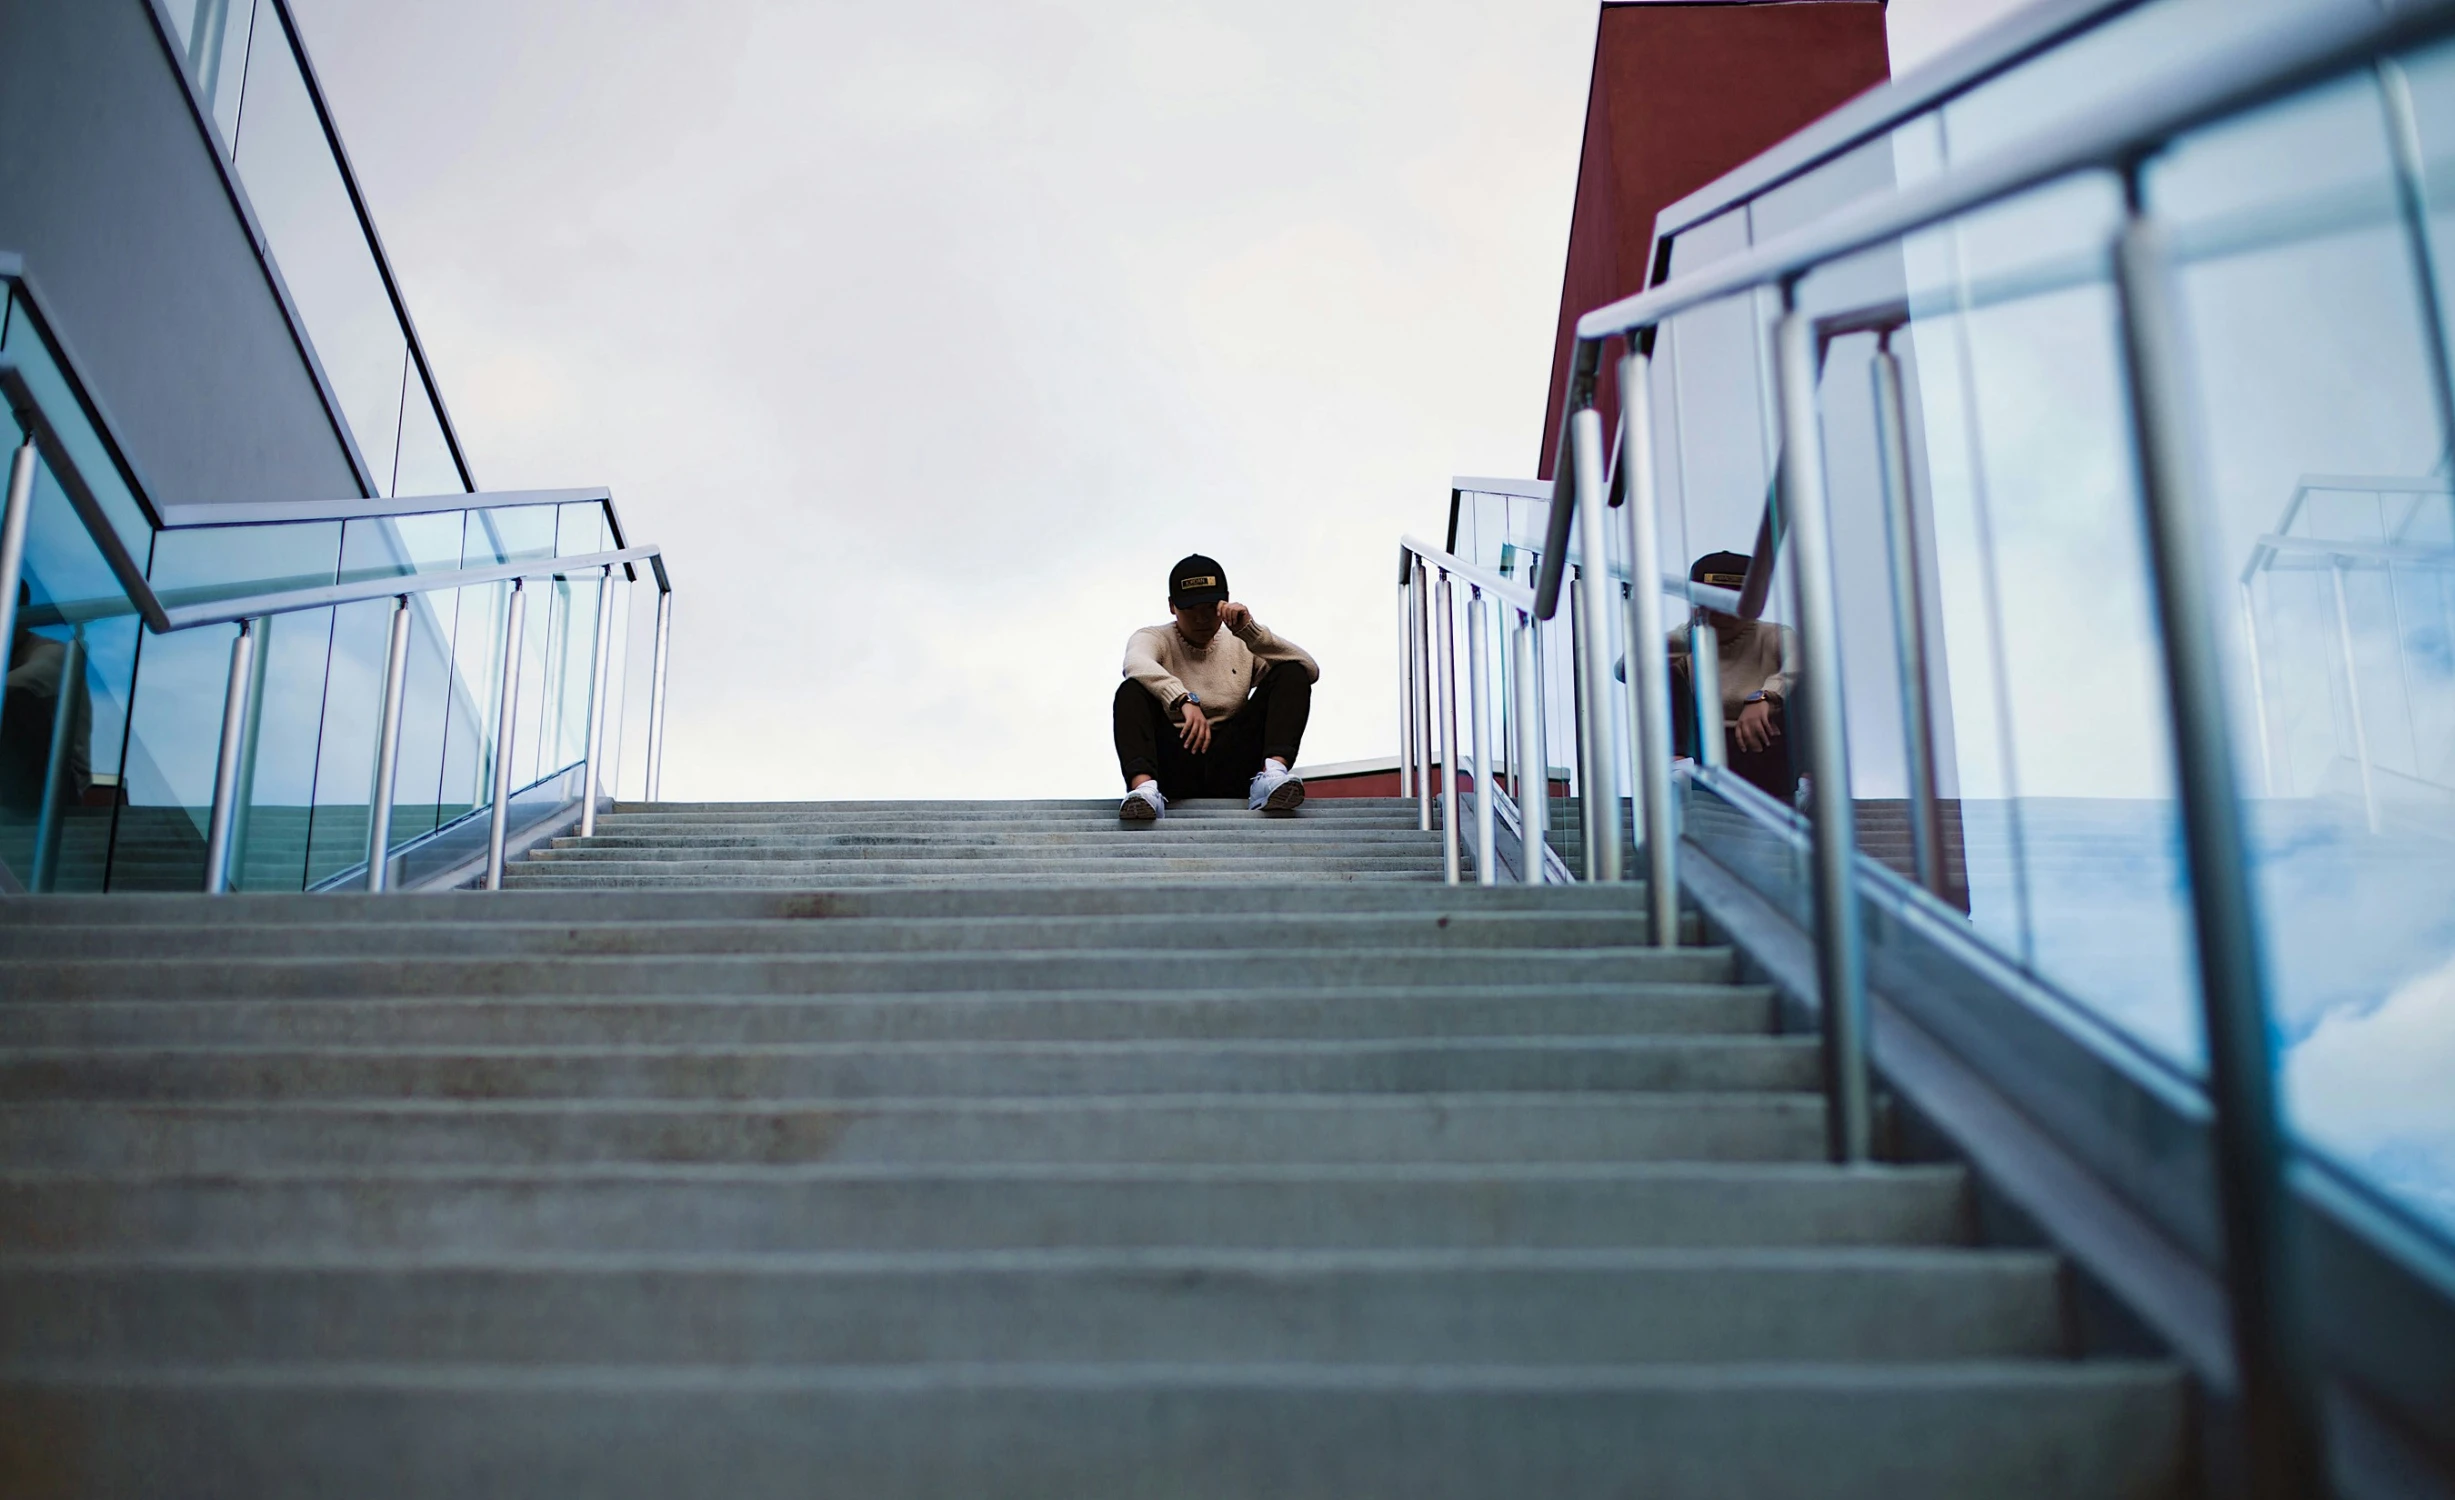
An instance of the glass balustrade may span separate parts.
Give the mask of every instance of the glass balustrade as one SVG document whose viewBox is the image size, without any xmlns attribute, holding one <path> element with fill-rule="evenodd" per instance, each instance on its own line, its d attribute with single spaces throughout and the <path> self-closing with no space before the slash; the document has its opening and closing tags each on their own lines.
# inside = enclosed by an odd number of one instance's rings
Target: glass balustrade
<svg viewBox="0 0 2455 1500">
<path fill-rule="evenodd" d="M 197 891 L 203 883 L 236 626 L 146 629 L 140 595 L 174 610 L 288 591 L 399 580 L 617 551 L 623 546 L 610 499 L 550 497 L 500 503 L 390 501 L 394 513 L 227 525 L 193 509 L 160 526 L 18 285 L 10 280 L 0 339 L 0 377 L 25 393 L 49 443 L 35 463 L 6 701 L 0 708 L 0 870 L 28 891 Z M 510 580 L 410 591 L 388 856 L 412 877 L 437 874 L 481 852 L 498 774 L 506 779 L 514 829 L 579 797 L 595 681 L 601 566 L 527 578 L 512 746 L 496 755 Z M 254 648 L 239 726 L 229 868 L 233 889 L 277 891 L 363 886 L 367 873 L 377 754 L 395 595 L 261 615 L 250 623 Z M 648 623 L 631 617 L 630 563 L 616 567 L 607 668 L 607 745 L 621 743 L 627 635 Z M 10 423 L 12 453 L 29 435 Z M 600 785 L 615 786 L 610 755 Z M 97 537 L 119 550 L 121 572 Z"/>
<path fill-rule="evenodd" d="M 2188 359 L 2199 531 L 2217 638 L 2286 1100 L 2298 1137 L 2443 1231 L 2455 1231 L 2455 1116 L 2441 1086 L 2455 1040 L 2455 376 L 2449 278 L 2455 211 L 2455 46 L 2436 46 L 2181 136 L 2149 159 L 2136 192 L 2163 239 Z M 2206 1066 L 2174 740 L 2112 251 L 2128 215 L 2123 182 L 2102 171 L 2064 178 L 1808 271 L 1793 293 L 1815 329 L 1816 391 L 1835 580 L 1840 682 L 1829 685 L 1847 743 L 1863 878 L 1965 930 L 2093 1019 L 2148 1067 L 2195 1080 Z M 1651 402 L 1659 548 L 1667 570 L 1720 550 L 1771 561 L 1762 620 L 1794 624 L 1796 606 L 1775 478 L 1782 454 L 1771 350 L 1777 295 L 1763 287 L 1679 311 L 1653 330 Z M 2065 86 L 2106 48 L 2213 13 L 2200 0 L 2164 0 L 1906 121 L 1793 183 L 1703 219 L 1671 242 L 1672 281 L 1830 211 L 1986 158 L 2106 92 Z M 1685 828 L 1803 921 L 1809 912 L 1802 810 L 1834 789 L 1807 786 L 1789 809 L 1714 773 L 1690 779 Z M 1546 494 L 1459 494 L 1456 550 L 1494 566 L 1542 543 Z M 2256 32 L 2311 6 L 2230 10 L 2233 33 Z"/>
</svg>

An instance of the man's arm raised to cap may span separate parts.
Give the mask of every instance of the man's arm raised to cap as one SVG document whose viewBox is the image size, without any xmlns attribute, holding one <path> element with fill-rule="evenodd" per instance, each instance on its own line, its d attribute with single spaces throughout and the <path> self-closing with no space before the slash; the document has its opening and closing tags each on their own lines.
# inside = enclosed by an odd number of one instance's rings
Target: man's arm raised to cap
<svg viewBox="0 0 2455 1500">
<path fill-rule="evenodd" d="M 1302 648 L 1274 634 L 1257 620 L 1248 607 L 1239 603 L 1227 602 L 1220 605 L 1222 622 L 1258 659 L 1275 664 L 1285 663 L 1300 666 L 1312 682 L 1319 682 L 1321 674 L 1317 662 Z"/>
</svg>

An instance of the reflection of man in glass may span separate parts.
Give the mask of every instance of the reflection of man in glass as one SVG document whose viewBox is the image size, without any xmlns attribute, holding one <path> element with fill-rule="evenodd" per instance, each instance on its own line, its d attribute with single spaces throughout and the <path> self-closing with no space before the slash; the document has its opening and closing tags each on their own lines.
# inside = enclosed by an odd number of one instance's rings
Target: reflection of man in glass
<svg viewBox="0 0 2455 1500">
<path fill-rule="evenodd" d="M 39 635 L 22 622 L 31 594 L 21 584 L 19 621 L 8 654 L 5 698 L 0 700 L 0 807 L 29 819 L 39 817 L 49 770 L 55 722 L 69 652 L 66 643 Z M 87 694 L 71 693 L 72 715 L 65 750 L 69 760 L 61 785 L 64 799 L 80 801 L 91 782 L 90 766 L 91 708 Z"/>
<path fill-rule="evenodd" d="M 1787 805 L 1793 801 L 1800 780 L 1792 747 L 1790 704 L 1797 675 L 1796 634 L 1786 627 L 1698 606 L 1699 623 L 1712 629 L 1717 648 L 1727 766 L 1738 776 Z M 1689 635 L 1683 628 L 1670 636 L 1678 754 L 1693 756 L 1697 753 L 1693 721 L 1695 699 Z M 1733 552 L 1716 552 L 1699 558 L 1689 572 L 1691 581 L 1731 590 L 1744 588 L 1751 559 Z"/>
</svg>

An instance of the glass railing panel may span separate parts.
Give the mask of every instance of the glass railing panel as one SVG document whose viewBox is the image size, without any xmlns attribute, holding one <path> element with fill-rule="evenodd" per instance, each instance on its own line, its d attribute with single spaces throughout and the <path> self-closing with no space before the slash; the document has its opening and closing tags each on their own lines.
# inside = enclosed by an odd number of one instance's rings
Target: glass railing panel
<svg viewBox="0 0 2455 1500">
<path fill-rule="evenodd" d="M 585 756 L 587 713 L 593 682 L 599 595 L 603 586 L 600 574 L 592 572 L 562 582 L 564 622 L 545 710 L 551 726 L 543 769 L 550 770 L 582 760 Z"/>
<path fill-rule="evenodd" d="M 612 549 L 611 535 L 602 501 L 572 502 L 558 507 L 556 556 L 579 556 Z"/>
<path fill-rule="evenodd" d="M 550 505 L 494 507 L 472 511 L 464 536 L 463 565 L 469 567 L 556 556 L 558 507 Z"/>
<path fill-rule="evenodd" d="M 99 891 L 104 885 L 111 828 L 120 782 L 139 625 L 131 604 L 46 464 L 38 464 L 30 509 L 14 636 L 6 652 L 6 692 L 0 700 L 0 859 L 25 890 L 36 892 Z M 0 419 L 12 447 L 24 440 L 15 423 Z"/>
<path fill-rule="evenodd" d="M 458 591 L 448 590 L 410 595 L 410 632 L 403 687 L 403 700 L 390 845 L 395 848 L 436 829 L 447 817 L 442 785 L 454 705 L 451 641 Z"/>
<path fill-rule="evenodd" d="M 441 824 L 491 803 L 494 748 L 498 719 L 501 658 L 510 585 L 501 583 L 461 588 L 448 597 L 451 614 L 449 701 L 446 711 L 438 815 Z"/>
<path fill-rule="evenodd" d="M 332 611 L 330 660 L 324 690 L 304 882 L 313 887 L 366 861 L 375 760 L 393 603 L 392 599 L 355 602 Z"/>
<path fill-rule="evenodd" d="M 236 164 L 280 271 L 379 493 L 392 494 L 408 360 L 406 338 L 282 27 L 268 13 L 257 27 L 249 59 L 244 111 L 232 145 Z"/>
<path fill-rule="evenodd" d="M 271 526 L 193 527 L 162 531 L 154 540 L 147 578 L 165 604 L 194 603 L 330 585 L 338 580 L 344 537 L 344 522 L 327 521 Z"/>
<path fill-rule="evenodd" d="M 2455 1124 L 2438 1070 L 2455 1017 L 2455 632 L 2450 632 L 2447 453 L 2420 252 L 2400 211 L 2385 98 L 2366 75 L 2183 140 L 2150 173 L 2149 204 L 2170 227 L 2197 398 L 2208 587 L 2215 598 L 2265 946 L 2292 1116 L 2301 1132 L 2446 1228 L 2455 1230 Z M 2450 164 L 2446 129 L 2455 101 L 2442 66 L 2417 73 L 2435 168 Z"/>
<path fill-rule="evenodd" d="M 454 510 L 420 514 L 354 519 L 344 524 L 340 581 L 455 571 L 461 566 L 467 512 Z"/>
<path fill-rule="evenodd" d="M 107 523 L 131 559 L 141 567 L 153 540 L 153 522 L 95 426 L 90 422 L 30 304 L 11 289 L 4 326 L 0 326 L 0 361 L 14 367 L 25 380 L 36 406 L 45 413 Z"/>
</svg>

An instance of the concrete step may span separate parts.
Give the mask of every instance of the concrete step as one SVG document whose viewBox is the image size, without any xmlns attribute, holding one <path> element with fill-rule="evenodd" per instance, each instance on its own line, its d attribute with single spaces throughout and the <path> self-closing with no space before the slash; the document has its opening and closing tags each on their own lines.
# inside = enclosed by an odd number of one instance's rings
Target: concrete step
<svg viewBox="0 0 2455 1500">
<path fill-rule="evenodd" d="M 862 1041 L 1359 1039 L 1540 1035 L 1762 1034 L 1773 1028 L 1776 992 L 1761 986 L 1653 983 L 1429 989 L 1366 987 L 1340 990 L 1110 991 L 589 999 L 566 996 L 401 999 L 18 1001 L 0 1007 L 0 1047 L 217 1045 L 496 1046 L 740 1046 Z"/>
<path fill-rule="evenodd" d="M 21 1476 L 16 1493 L 217 1497 L 584 1494 L 617 1497 L 707 1493 L 713 1475 L 731 1497 L 806 1496 L 822 1474 L 825 1492 L 855 1496 L 996 1495 L 1012 1500 L 1078 1500 L 1087 1495 L 1164 1495 L 1192 1500 L 1347 1500 L 1366 1494 L 1437 1500 L 1628 1493 L 1634 1475 L 1652 1500 L 1747 1496 L 1755 1500 L 1940 1500 L 2176 1496 L 2187 1472 L 2188 1388 L 2176 1369 L 2157 1363 L 1956 1362 L 1930 1365 L 1632 1366 L 1270 1366 L 1125 1364 L 762 1369 L 344 1365 L 130 1373 L 17 1372 L 0 1384 L 0 1474 Z"/>
<path fill-rule="evenodd" d="M 0 1097 L 16 1100 L 120 1099 L 493 1098 L 798 1100 L 1197 1093 L 1585 1091 L 1784 1091 L 1816 1088 L 1817 1048 L 1814 1040 L 1761 1037 L 1511 1037 L 1334 1041 L 856 1043 L 685 1048 L 350 1048 L 242 1047 L 12 1048 L 0 1052 Z"/>
<path fill-rule="evenodd" d="M 871 815 L 944 817 L 964 821 L 997 821 L 1038 817 L 1105 816 L 1113 821 L 1122 791 L 1116 796 L 1067 799 L 889 799 L 794 802 L 617 803 L 603 816 L 611 818 L 667 817 L 702 823 L 732 817 L 763 820 Z M 1309 800 L 1295 816 L 1302 819 L 1363 818 L 1402 818 L 1411 822 L 1418 816 L 1414 800 L 1398 798 L 1316 798 Z M 1170 817 L 1254 819 L 1241 798 L 1183 799 L 1169 804 Z"/>
<path fill-rule="evenodd" d="M 176 959 L 20 959 L 0 970 L 0 996 L 8 999 L 301 998 L 317 996 L 798 994 L 1150 988 L 1197 978 L 1207 988 L 1459 987 L 1527 983 L 1538 974 L 1547 983 L 1708 982 L 1732 977 L 1728 948 L 1603 948 L 1550 952 L 1476 948 L 1436 951 L 1409 947 L 1320 950 L 1172 949 L 1009 950 L 1000 952 L 753 955 L 231 959 L 203 965 Z"/>
<path fill-rule="evenodd" d="M 1888 1249 L 1749 1252 L 1645 1251 L 1298 1252 L 1120 1251 L 767 1257 L 580 1257 L 569 1261 L 442 1265 L 385 1256 L 306 1263 L 0 1260 L 0 1363 L 207 1366 L 311 1362 L 776 1366 L 1201 1360 L 1220 1363 L 1493 1363 L 1521 1366 L 1825 1360 L 1888 1361 L 2054 1358 L 2062 1354 L 2062 1310 L 2056 1261 L 2036 1253 Z"/>
<path fill-rule="evenodd" d="M 677 1164 L 1209 1163 L 1213 1164 L 1822 1161 L 1825 1149 L 1823 1100 L 1800 1092 L 1632 1094 L 1561 1093 L 1140 1095 L 867 1100 L 829 1104 L 684 1100 L 263 1100 L 14 1102 L 0 1106 L 0 1167 L 158 1173 L 227 1173 L 257 1168 Z"/>
<path fill-rule="evenodd" d="M 1676 1163 L 1662 1164 L 1337 1166 L 1068 1165 L 681 1167 L 250 1172 L 191 1177 L 0 1172 L 0 1254 L 172 1253 L 321 1256 L 377 1251 L 415 1256 L 589 1253 L 783 1252 L 1132 1247 L 1236 1249 L 1771 1248 L 1962 1244 L 1970 1233 L 1966 1181 L 1958 1168 Z"/>
<path fill-rule="evenodd" d="M 1108 828 L 1012 828 L 933 824 L 856 825 L 840 828 L 744 827 L 730 830 L 695 827 L 656 830 L 601 826 L 593 837 L 561 836 L 546 845 L 550 850 L 694 848 L 732 851 L 847 848 L 1024 848 L 1053 850 L 1135 848 L 1167 848 L 1188 851 L 1249 852 L 1266 849 L 1440 852 L 1438 837 L 1412 828 L 1355 827 L 1342 823 L 1269 823 L 1249 828 L 1210 822 L 1163 822 L 1148 824 L 1120 823 Z"/>
<path fill-rule="evenodd" d="M 1101 949 L 1169 950 L 1399 948 L 1562 950 L 1625 947 L 1642 940 L 1642 923 L 1621 914 L 1559 915 L 1531 913 L 1286 915 L 1256 913 L 1065 918 L 1031 917 L 981 918 L 961 923 L 859 918 L 821 922 L 770 921 L 599 923 L 489 923 L 439 930 L 387 923 L 146 928 L 59 925 L 0 927 L 0 959 L 343 957 L 447 952 L 454 956 L 1006 951 Z"/>
<path fill-rule="evenodd" d="M 1365 913 L 1455 915 L 1511 911 L 1558 915 L 1604 912 L 1642 915 L 1644 886 L 1366 886 L 1242 882 L 1233 885 L 1151 884 L 1132 891 L 1052 882 L 1028 887 L 899 889 L 862 891 L 454 892 L 370 896 L 362 893 L 64 896 L 0 903 L 0 930 L 21 926 L 105 926 L 127 931 L 150 927 L 395 922 L 424 925 L 496 922 L 592 922 L 622 924 L 664 920 L 713 921 L 858 918 L 965 921 L 990 917 Z"/>
<path fill-rule="evenodd" d="M 732 864 L 695 869 L 649 863 L 552 867 L 522 862 L 514 864 L 505 876 L 508 889 L 543 891 L 689 889 L 799 891 L 930 887 L 1039 886 L 1060 878 L 1070 883 L 1100 884 L 1141 889 L 1155 878 L 1153 872 L 1115 861 L 1080 867 L 987 867 L 964 870 L 938 864 L 922 871 L 821 870 L 797 863 L 780 863 L 771 868 Z M 1257 872 L 1275 880 L 1315 880 L 1325 885 L 1384 883 L 1438 884 L 1443 875 L 1437 862 L 1425 868 L 1330 869 L 1279 864 Z M 1171 880 L 1209 879 L 1221 882 L 1248 878 L 1243 869 L 1219 865 L 1171 864 L 1159 878 Z"/>
</svg>

